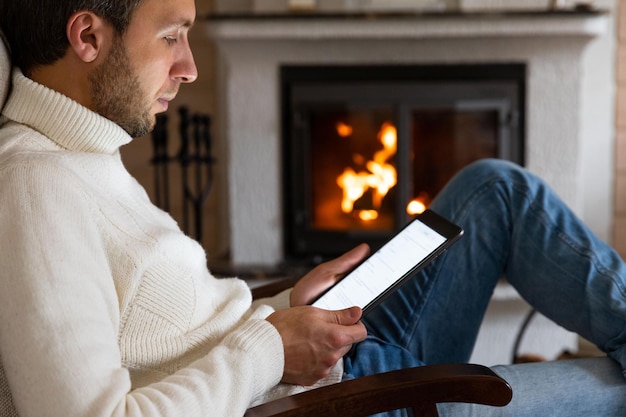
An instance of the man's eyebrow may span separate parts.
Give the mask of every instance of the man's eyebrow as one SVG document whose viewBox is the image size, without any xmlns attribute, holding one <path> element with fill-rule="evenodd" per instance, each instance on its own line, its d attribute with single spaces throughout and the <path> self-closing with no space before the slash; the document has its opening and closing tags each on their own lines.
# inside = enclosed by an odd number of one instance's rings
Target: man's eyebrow
<svg viewBox="0 0 626 417">
<path fill-rule="evenodd" d="M 195 21 L 194 20 L 184 19 L 185 20 L 181 20 L 178 24 L 179 27 L 190 28 L 194 25 Z"/>
<path fill-rule="evenodd" d="M 195 22 L 192 20 L 185 19 L 185 20 L 181 19 L 181 20 L 171 22 L 164 27 L 165 30 L 176 29 L 185 28 L 189 29 L 192 28 Z"/>
</svg>

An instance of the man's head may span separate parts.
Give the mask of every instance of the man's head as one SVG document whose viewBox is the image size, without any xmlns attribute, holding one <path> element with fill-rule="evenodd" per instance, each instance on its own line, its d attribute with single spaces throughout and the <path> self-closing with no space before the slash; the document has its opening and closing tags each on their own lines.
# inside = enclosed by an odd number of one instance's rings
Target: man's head
<svg viewBox="0 0 626 417">
<path fill-rule="evenodd" d="M 0 24 L 12 48 L 13 61 L 26 75 L 34 68 L 41 65 L 48 65 L 53 63 L 64 56 L 69 46 L 66 30 L 67 22 L 75 12 L 83 10 L 91 11 L 110 23 L 119 34 L 124 34 L 129 24 L 133 13 L 143 0 L 114 0 L 110 1 L 96 0 L 0 0 Z"/>
<path fill-rule="evenodd" d="M 195 0 L 0 0 L 0 23 L 5 30 L 12 49 L 15 64 L 30 78 L 64 94 L 118 124 L 134 137 L 142 136 L 152 129 L 156 113 L 167 111 L 168 104 L 176 95 L 181 83 L 192 82 L 198 75 L 188 41 L 188 32 L 195 18 Z"/>
</svg>

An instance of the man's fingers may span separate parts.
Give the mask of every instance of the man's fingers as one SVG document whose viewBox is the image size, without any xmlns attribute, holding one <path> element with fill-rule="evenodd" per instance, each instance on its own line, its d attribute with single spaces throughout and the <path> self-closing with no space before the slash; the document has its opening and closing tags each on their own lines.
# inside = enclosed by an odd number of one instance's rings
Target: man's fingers
<svg viewBox="0 0 626 417">
<path fill-rule="evenodd" d="M 370 247 L 366 244 L 361 244 L 356 247 L 345 253 L 337 258 L 338 263 L 340 266 L 341 271 L 336 271 L 339 273 L 344 273 L 355 265 L 370 253 Z"/>
<path fill-rule="evenodd" d="M 329 311 L 334 315 L 336 324 L 347 326 L 355 324 L 361 319 L 362 313 L 361 308 L 355 306 L 341 310 Z"/>
<path fill-rule="evenodd" d="M 343 346 L 349 346 L 356 342 L 363 340 L 367 335 L 367 331 L 364 325 L 360 321 L 362 314 L 362 310 L 358 307 L 353 307 L 335 311 L 325 311 L 325 313 L 330 314 L 335 320 L 331 321 L 342 327 L 341 331 L 335 333 L 336 338 L 333 343 L 336 347 Z"/>
</svg>

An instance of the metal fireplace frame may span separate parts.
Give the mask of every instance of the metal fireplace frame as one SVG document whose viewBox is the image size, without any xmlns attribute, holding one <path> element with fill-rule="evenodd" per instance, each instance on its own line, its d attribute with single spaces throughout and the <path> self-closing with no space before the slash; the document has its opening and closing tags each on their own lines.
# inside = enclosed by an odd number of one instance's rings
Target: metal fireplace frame
<svg viewBox="0 0 626 417">
<path fill-rule="evenodd" d="M 311 196 L 303 186 L 309 182 L 311 169 L 305 157 L 311 139 L 308 133 L 308 121 L 311 110 L 319 106 L 344 106 L 348 103 L 357 103 L 361 106 L 391 106 L 394 110 L 398 132 L 398 144 L 397 155 L 408 155 L 410 143 L 410 111 L 419 108 L 452 108 L 460 110 L 488 110 L 497 112 L 499 124 L 498 157 L 524 165 L 526 67 L 524 63 L 482 63 L 476 64 L 410 65 L 343 65 L 333 66 L 285 65 L 280 69 L 283 152 L 282 157 L 284 225 L 284 256 L 286 262 L 317 263 L 340 254 L 365 241 L 374 249 L 390 238 L 393 231 L 383 232 L 357 230 L 353 231 L 327 231 L 311 229 Z M 408 158 L 396 158 L 397 178 L 404 178 L 403 185 L 398 183 L 396 193 L 395 231 L 399 229 L 411 218 L 403 209 L 411 198 L 411 165 Z"/>
</svg>

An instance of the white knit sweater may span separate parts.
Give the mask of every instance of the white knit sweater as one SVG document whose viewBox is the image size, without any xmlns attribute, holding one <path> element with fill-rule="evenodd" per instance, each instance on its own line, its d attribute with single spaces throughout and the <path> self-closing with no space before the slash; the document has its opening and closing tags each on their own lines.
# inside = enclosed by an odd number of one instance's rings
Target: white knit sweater
<svg viewBox="0 0 626 417">
<path fill-rule="evenodd" d="M 71 100 L 28 79 L 15 70 L 12 92 L 2 114 L 9 120 L 0 130 L 0 395 L 0 415 L 25 417 L 172 416 L 180 417 L 239 416 L 253 403 L 302 389 L 278 384 L 283 370 L 282 342 L 275 328 L 263 319 L 275 309 L 287 307 L 288 293 L 266 301 L 274 306 L 251 304 L 251 296 L 245 282 L 235 279 L 216 279 L 208 272 L 203 248 L 182 233 L 172 218 L 151 204 L 143 188 L 128 174 L 120 159 L 119 147 L 132 140 L 120 127 Z M 340 380 L 340 366 L 322 384 Z"/>
</svg>

